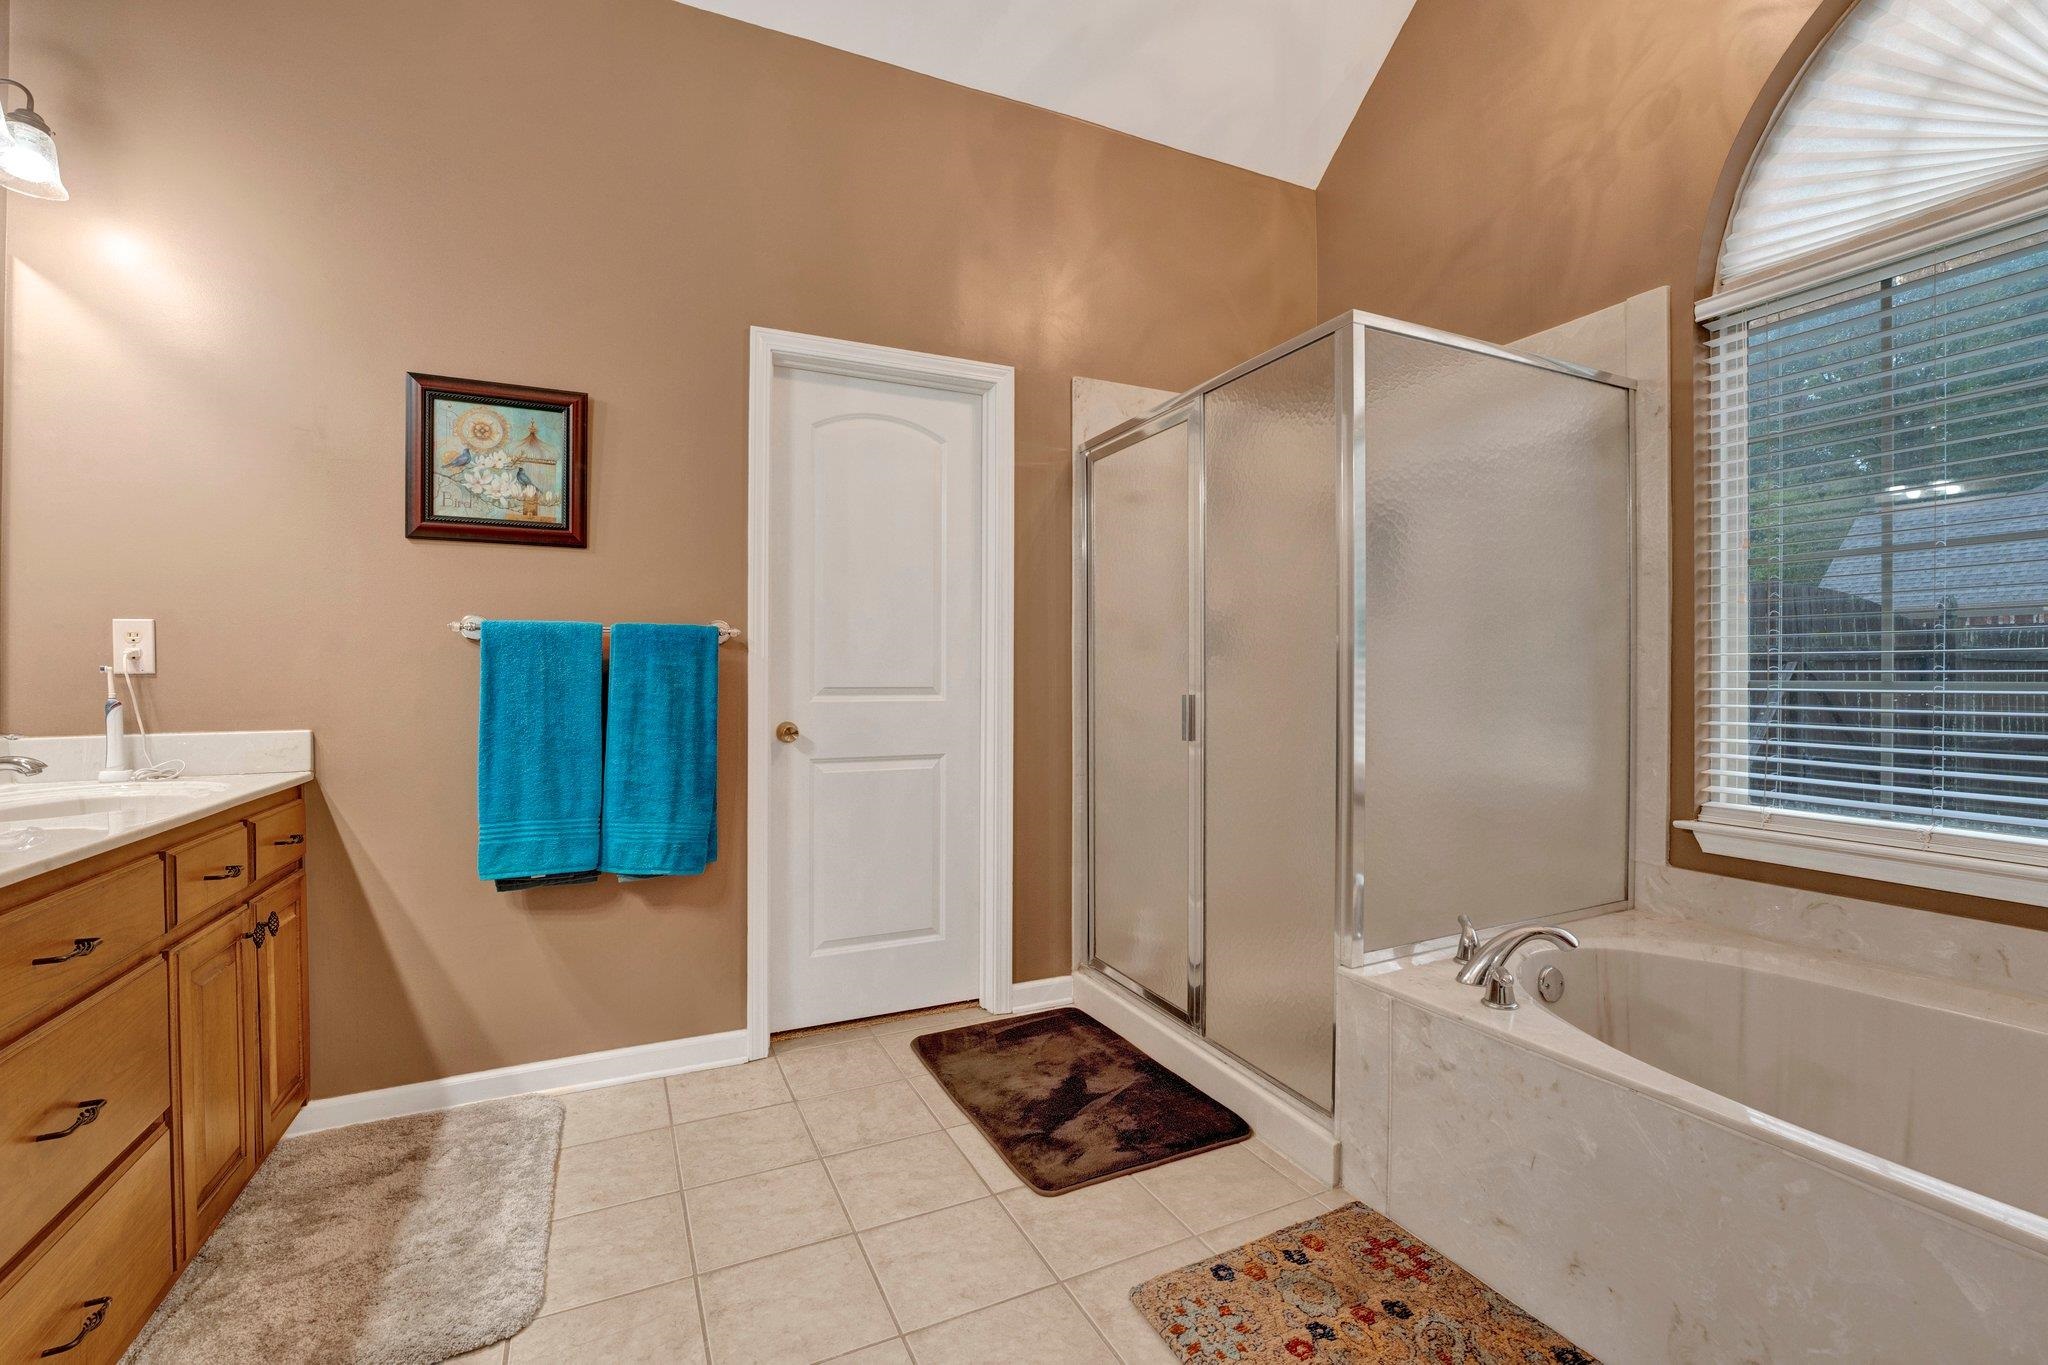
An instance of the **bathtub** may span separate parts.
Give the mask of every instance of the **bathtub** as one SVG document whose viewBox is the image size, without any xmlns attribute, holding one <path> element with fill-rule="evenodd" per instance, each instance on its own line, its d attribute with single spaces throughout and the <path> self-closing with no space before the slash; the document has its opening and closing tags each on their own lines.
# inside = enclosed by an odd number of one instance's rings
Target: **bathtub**
<svg viewBox="0 0 2048 1365">
<path fill-rule="evenodd" d="M 1895 970 L 1630 911 L 1581 922 L 1576 953 L 1533 945 L 1516 959 L 1523 1009 L 1490 1011 L 1442 953 L 1339 974 L 1338 1122 L 1346 1187 L 1607 1361 L 2048 1361 L 2048 1002 Z M 1555 968 L 1563 993 L 1544 1003 L 1536 988 L 1544 967 Z"/>
</svg>

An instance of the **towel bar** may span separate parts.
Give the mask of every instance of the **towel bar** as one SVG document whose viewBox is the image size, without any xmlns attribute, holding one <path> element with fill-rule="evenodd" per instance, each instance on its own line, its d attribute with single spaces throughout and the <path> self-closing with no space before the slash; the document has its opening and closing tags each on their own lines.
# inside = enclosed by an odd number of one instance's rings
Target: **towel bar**
<svg viewBox="0 0 2048 1365">
<path fill-rule="evenodd" d="M 472 614 L 463 616 L 459 620 L 448 623 L 448 628 L 464 638 L 473 641 L 479 640 L 484 618 Z M 717 629 L 721 645 L 739 637 L 743 632 L 722 620 L 712 620 L 709 624 Z M 604 627 L 608 636 L 610 628 Z"/>
</svg>

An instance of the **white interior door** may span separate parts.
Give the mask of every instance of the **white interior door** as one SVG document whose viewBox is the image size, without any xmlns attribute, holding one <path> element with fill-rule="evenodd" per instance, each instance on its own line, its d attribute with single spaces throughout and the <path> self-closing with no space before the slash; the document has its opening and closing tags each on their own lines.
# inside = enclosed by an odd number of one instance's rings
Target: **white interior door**
<svg viewBox="0 0 2048 1365">
<path fill-rule="evenodd" d="M 768 745 L 768 864 L 755 872 L 769 878 L 769 1027 L 780 1030 L 976 998 L 980 992 L 984 832 L 983 545 L 984 409 L 990 394 L 778 365 L 769 384 L 767 599 L 771 636 L 766 711 L 749 721 L 794 737 Z"/>
</svg>

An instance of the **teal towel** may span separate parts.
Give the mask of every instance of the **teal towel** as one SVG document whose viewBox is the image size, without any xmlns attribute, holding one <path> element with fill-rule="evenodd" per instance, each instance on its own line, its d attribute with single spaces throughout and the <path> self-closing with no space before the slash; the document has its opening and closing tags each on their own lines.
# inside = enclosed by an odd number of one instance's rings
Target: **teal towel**
<svg viewBox="0 0 2048 1365">
<path fill-rule="evenodd" d="M 605 753 L 602 869 L 627 879 L 700 873 L 717 857 L 715 808 L 718 633 L 715 627 L 699 625 L 619 624 L 612 628 Z"/>
<path fill-rule="evenodd" d="M 603 629 L 594 623 L 486 620 L 481 627 L 480 692 L 478 743 L 478 875 L 485 880 L 518 879 L 591 871 L 598 865 L 603 774 Z"/>
</svg>

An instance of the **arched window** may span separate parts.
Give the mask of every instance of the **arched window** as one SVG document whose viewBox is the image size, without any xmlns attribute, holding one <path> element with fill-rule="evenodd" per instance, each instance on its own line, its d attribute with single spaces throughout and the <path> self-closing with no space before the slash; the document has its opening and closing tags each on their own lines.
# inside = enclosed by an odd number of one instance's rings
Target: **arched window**
<svg viewBox="0 0 2048 1365">
<path fill-rule="evenodd" d="M 2048 905 L 2048 0 L 1862 0 L 1830 35 L 1787 93 L 1745 174 L 1721 249 L 1716 292 L 1697 311 L 1710 336 L 1699 498 L 1697 820 L 1684 822 L 1708 851 Z"/>
</svg>

